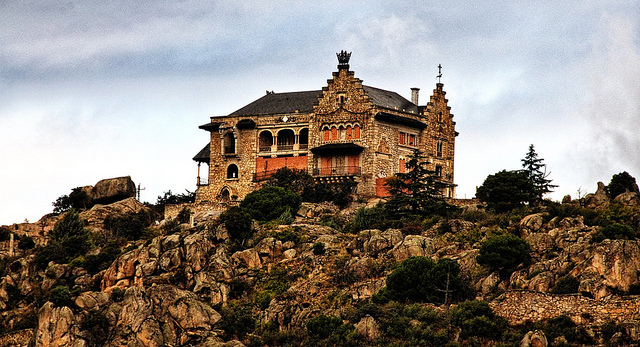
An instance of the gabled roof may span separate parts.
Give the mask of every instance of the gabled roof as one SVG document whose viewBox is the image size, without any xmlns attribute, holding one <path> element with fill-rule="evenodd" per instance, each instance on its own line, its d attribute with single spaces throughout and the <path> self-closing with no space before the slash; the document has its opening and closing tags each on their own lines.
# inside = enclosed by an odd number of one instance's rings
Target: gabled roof
<svg viewBox="0 0 640 347">
<path fill-rule="evenodd" d="M 233 112 L 228 115 L 239 116 L 293 113 L 297 111 L 304 113 L 312 112 L 314 103 L 322 93 L 321 89 L 314 91 L 309 91 L 278 93 L 270 93 Z M 414 104 L 397 93 L 369 86 L 362 86 L 375 106 L 386 108 L 394 110 L 418 113 L 418 107 Z"/>
<path fill-rule="evenodd" d="M 289 92 L 285 93 L 270 93 L 243 107 L 231 113 L 230 115 L 253 115 L 270 114 L 293 113 L 297 110 L 301 112 L 313 112 L 313 104 L 317 99 L 321 91 L 316 91 Z"/>
<path fill-rule="evenodd" d="M 412 112 L 417 114 L 418 110 L 417 106 L 408 100 L 401 96 L 395 92 L 381 89 L 369 86 L 362 86 L 368 95 L 371 99 L 374 105 L 381 107 L 392 109 L 400 111 Z"/>
<path fill-rule="evenodd" d="M 386 121 L 392 123 L 400 124 L 408 126 L 419 129 L 425 129 L 428 125 L 418 120 L 407 117 L 392 114 L 384 112 L 378 112 L 375 116 L 376 120 Z"/>
<path fill-rule="evenodd" d="M 209 163 L 210 161 L 210 145 L 208 142 L 202 149 L 191 159 L 197 162 L 204 162 Z"/>
</svg>

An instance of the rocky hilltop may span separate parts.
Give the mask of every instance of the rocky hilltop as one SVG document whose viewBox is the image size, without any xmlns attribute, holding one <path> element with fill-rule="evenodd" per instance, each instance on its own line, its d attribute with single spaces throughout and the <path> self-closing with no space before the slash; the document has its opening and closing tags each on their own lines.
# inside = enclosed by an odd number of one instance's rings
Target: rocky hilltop
<svg viewBox="0 0 640 347">
<path fill-rule="evenodd" d="M 153 222 L 154 210 L 131 197 L 85 209 L 46 216 L 36 223 L 3 226 L 0 295 L 1 346 L 152 346 L 331 345 L 563 345 L 632 345 L 639 340 L 640 242 L 636 238 L 606 235 L 596 219 L 636 218 L 640 207 L 638 194 L 628 192 L 611 201 L 601 190 L 586 197 L 500 215 L 489 214 L 477 201 L 459 202 L 463 211 L 451 218 L 436 218 L 412 227 L 361 230 L 345 227 L 376 206 L 377 201 L 351 203 L 347 208 L 339 208 L 331 203 L 303 203 L 290 224 L 252 222 L 253 235 L 239 243 L 215 212 L 182 218 Z M 409 259 L 424 257 L 435 264 L 446 258 L 458 264 L 462 286 L 456 294 L 447 274 L 444 300 L 393 300 L 389 278 Z M 528 259 L 509 268 L 492 267 L 478 261 L 483 244 L 494 236 L 517 235 L 530 246 Z M 73 225 L 75 217 L 83 226 L 75 231 L 72 249 L 82 249 L 84 235 L 90 238 L 85 252 L 57 254 L 51 245 L 65 246 L 71 236 L 62 232 L 62 225 Z M 126 234 L 133 226 L 140 229 L 136 235 Z M 139 226 L 133 225 L 139 220 L 147 221 Z"/>
</svg>

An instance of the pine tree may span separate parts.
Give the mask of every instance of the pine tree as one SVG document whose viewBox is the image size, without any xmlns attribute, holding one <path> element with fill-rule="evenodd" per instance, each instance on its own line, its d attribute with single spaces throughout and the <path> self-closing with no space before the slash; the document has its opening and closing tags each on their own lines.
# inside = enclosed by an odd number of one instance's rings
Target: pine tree
<svg viewBox="0 0 640 347">
<path fill-rule="evenodd" d="M 445 213 L 454 207 L 446 203 L 443 195 L 443 191 L 447 186 L 435 173 L 435 171 L 428 169 L 426 158 L 419 150 L 415 150 L 412 155 L 406 163 L 407 172 L 403 173 L 397 173 L 392 177 L 387 180 L 385 184 L 392 197 L 388 203 L 388 207 L 397 214 L 422 215 L 437 213 Z"/>
<path fill-rule="evenodd" d="M 552 180 L 548 179 L 549 173 L 546 172 L 546 164 L 543 164 L 543 159 L 538 157 L 538 155 L 535 151 L 533 144 L 530 144 L 529 150 L 524 159 L 521 158 L 523 170 L 528 176 L 534 187 L 534 196 L 532 197 L 532 201 L 541 201 L 544 194 L 552 192 L 557 185 L 551 184 Z"/>
</svg>

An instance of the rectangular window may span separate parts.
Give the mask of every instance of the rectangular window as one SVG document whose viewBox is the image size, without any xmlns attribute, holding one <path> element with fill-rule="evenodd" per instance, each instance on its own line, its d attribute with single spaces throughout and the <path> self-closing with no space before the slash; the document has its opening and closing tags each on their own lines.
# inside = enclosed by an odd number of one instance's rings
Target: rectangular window
<svg viewBox="0 0 640 347">
<path fill-rule="evenodd" d="M 405 143 L 405 133 L 401 132 L 399 134 L 399 144 L 400 144 L 404 145 Z"/>
<path fill-rule="evenodd" d="M 399 159 L 399 173 L 405 173 L 406 171 L 406 166 L 405 159 Z"/>
<path fill-rule="evenodd" d="M 411 146 L 415 146 L 415 135 L 411 134 L 409 134 L 409 145 Z"/>
</svg>

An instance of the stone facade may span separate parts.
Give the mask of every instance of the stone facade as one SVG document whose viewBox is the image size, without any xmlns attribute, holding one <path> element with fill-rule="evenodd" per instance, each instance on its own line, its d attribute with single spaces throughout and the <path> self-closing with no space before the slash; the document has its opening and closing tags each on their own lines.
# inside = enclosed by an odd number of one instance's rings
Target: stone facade
<svg viewBox="0 0 640 347">
<path fill-rule="evenodd" d="M 319 180 L 354 180 L 357 184 L 356 193 L 365 197 L 385 196 L 384 179 L 406 170 L 405 163 L 416 148 L 427 156 L 430 166 L 447 186 L 442 193 L 448 197 L 455 197 L 454 170 L 455 139 L 457 133 L 442 83 L 438 83 L 426 105 L 418 106 L 418 88 L 413 88 L 411 102 L 394 92 L 363 85 L 348 65 L 349 54 L 342 51 L 339 55 L 340 64 L 323 90 L 287 93 L 268 92 L 265 96 L 226 116 L 214 117 L 200 128 L 210 132 L 210 141 L 194 159 L 199 164 L 196 202 L 224 202 L 238 200 L 257 188 L 278 169 L 284 167 L 306 171 Z M 208 165 L 206 176 L 201 177 L 200 167 L 203 163 Z"/>
</svg>

